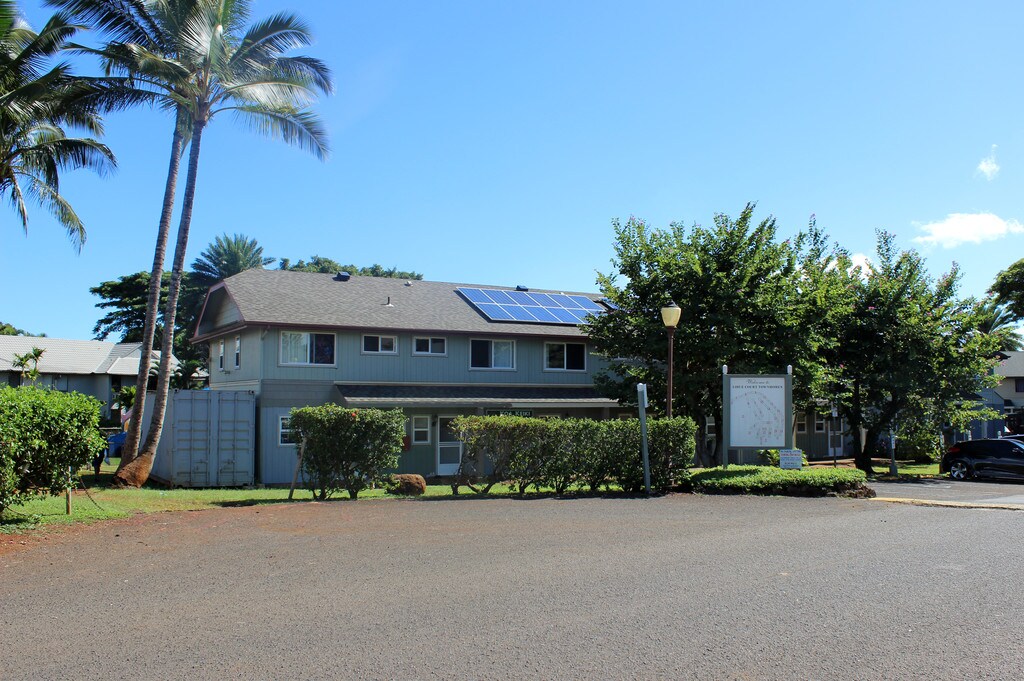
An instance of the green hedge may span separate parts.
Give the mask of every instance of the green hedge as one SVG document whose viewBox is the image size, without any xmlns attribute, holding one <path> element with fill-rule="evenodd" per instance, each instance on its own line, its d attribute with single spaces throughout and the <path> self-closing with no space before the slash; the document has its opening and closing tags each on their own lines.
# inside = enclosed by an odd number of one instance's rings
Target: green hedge
<svg viewBox="0 0 1024 681">
<path fill-rule="evenodd" d="M 688 484 L 694 492 L 708 494 L 747 494 L 805 496 L 829 496 L 833 495 L 874 496 L 873 492 L 865 485 L 866 475 L 862 470 L 843 468 L 807 468 L 799 470 L 777 468 L 769 466 L 731 465 L 727 469 L 715 468 L 696 471 L 689 476 Z"/>
<path fill-rule="evenodd" d="M 307 486 L 317 499 L 326 499 L 342 489 L 347 490 L 352 499 L 356 499 L 359 492 L 375 483 L 384 483 L 388 478 L 388 470 L 396 468 L 405 433 L 405 417 L 401 410 L 356 409 L 344 408 L 334 403 L 320 406 L 293 409 L 290 414 L 290 424 L 303 446 L 303 469 Z"/>
<path fill-rule="evenodd" d="M 595 491 L 614 485 L 633 493 L 643 489 L 643 470 L 641 452 L 640 420 L 542 419 L 501 416 L 492 417 L 462 416 L 452 425 L 465 445 L 463 461 L 452 485 L 454 493 L 463 486 L 484 494 L 496 483 L 508 481 L 524 493 L 529 487 L 554 489 L 558 494 L 579 487 Z M 649 457 L 652 489 L 667 490 L 674 480 L 683 477 L 693 459 L 695 426 L 692 420 L 685 418 L 652 420 L 648 422 Z"/>
<path fill-rule="evenodd" d="M 22 503 L 34 494 L 61 494 L 72 486 L 72 472 L 85 465 L 107 445 L 98 429 L 100 404 L 95 398 L 77 393 L 67 393 L 30 386 L 16 388 L 0 387 L 0 512 L 12 505 Z"/>
</svg>

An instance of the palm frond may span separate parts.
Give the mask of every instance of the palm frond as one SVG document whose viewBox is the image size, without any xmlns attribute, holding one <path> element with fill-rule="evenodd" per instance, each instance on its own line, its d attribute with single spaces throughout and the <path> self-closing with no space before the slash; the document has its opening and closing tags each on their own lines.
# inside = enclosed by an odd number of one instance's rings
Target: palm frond
<svg viewBox="0 0 1024 681">
<path fill-rule="evenodd" d="M 326 131 L 319 117 L 309 110 L 274 110 L 252 105 L 227 108 L 236 113 L 237 118 L 252 130 L 265 136 L 279 138 L 285 142 L 311 152 L 320 160 L 326 160 L 329 154 Z"/>
</svg>

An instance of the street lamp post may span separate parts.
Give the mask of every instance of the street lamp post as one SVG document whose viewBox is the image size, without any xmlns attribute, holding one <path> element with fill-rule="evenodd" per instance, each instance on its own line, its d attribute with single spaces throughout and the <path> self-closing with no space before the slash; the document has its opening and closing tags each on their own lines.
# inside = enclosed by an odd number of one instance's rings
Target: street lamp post
<svg viewBox="0 0 1024 681">
<path fill-rule="evenodd" d="M 672 418 L 673 390 L 673 376 L 674 334 L 681 315 L 681 310 L 675 302 L 671 301 L 668 306 L 661 308 L 661 316 L 668 333 L 668 359 L 667 392 L 666 414 L 667 418 Z"/>
</svg>

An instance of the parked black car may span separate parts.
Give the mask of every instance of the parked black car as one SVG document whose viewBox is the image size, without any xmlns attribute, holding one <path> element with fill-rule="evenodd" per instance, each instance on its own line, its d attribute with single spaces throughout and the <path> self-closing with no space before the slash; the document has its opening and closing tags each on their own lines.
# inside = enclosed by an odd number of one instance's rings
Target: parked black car
<svg viewBox="0 0 1024 681">
<path fill-rule="evenodd" d="M 946 452 L 940 464 L 940 472 L 949 474 L 952 479 L 964 480 L 976 477 L 1007 478 L 1017 478 L 1024 479 L 1024 443 L 1014 439 L 1004 438 L 1002 439 L 985 439 L 961 442 L 953 445 Z"/>
</svg>

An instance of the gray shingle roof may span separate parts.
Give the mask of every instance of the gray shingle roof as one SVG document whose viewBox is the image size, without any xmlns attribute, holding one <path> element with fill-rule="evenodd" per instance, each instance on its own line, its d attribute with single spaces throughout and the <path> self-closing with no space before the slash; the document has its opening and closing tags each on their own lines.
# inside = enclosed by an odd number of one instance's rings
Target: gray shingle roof
<svg viewBox="0 0 1024 681">
<path fill-rule="evenodd" d="M 257 325 L 264 324 L 277 325 L 434 332 L 477 333 L 575 337 L 584 335 L 576 326 L 548 324 L 527 324 L 489 321 L 456 292 L 456 288 L 470 286 L 493 289 L 514 290 L 508 287 L 354 276 L 347 281 L 337 281 L 334 275 L 273 270 L 248 270 L 224 280 L 224 288 L 237 306 L 245 324 Z M 598 300 L 601 294 L 565 291 Z M 544 289 L 529 289 L 549 293 L 563 293 Z M 207 338 L 211 333 L 199 333 L 196 338 Z M 200 328 L 209 328 L 202 321 Z M 216 314 L 207 308 L 206 314 Z"/>
<path fill-rule="evenodd" d="M 14 354 L 24 354 L 36 346 L 44 351 L 37 368 L 41 373 L 72 375 L 105 374 L 132 376 L 138 373 L 140 343 L 116 343 L 105 341 L 65 339 L 25 336 L 0 336 L 0 371 L 13 371 Z M 154 357 L 157 362 L 160 354 L 153 352 Z"/>
<path fill-rule="evenodd" d="M 1000 376 L 1007 377 L 1024 377 L 1024 351 L 1003 351 L 1003 354 L 1008 355 L 1007 359 L 999 363 L 995 368 L 995 373 Z"/>
</svg>

